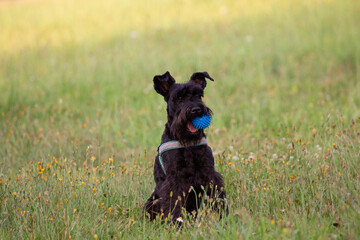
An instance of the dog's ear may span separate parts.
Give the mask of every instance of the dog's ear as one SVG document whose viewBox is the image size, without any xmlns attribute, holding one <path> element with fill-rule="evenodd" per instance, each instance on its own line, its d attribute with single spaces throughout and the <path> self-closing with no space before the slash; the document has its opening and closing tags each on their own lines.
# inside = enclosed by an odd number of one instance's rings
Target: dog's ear
<svg viewBox="0 0 360 240">
<path fill-rule="evenodd" d="M 211 77 L 210 76 L 207 72 L 196 72 L 191 76 L 190 81 L 192 81 L 198 84 L 204 89 L 206 87 L 207 83 L 205 78 L 207 78 L 211 80 L 212 81 L 214 81 L 215 80 Z"/>
<path fill-rule="evenodd" d="M 168 96 L 170 87 L 175 83 L 175 79 L 171 76 L 169 72 L 168 71 L 162 75 L 158 75 L 154 76 L 153 83 L 154 81 L 154 88 L 156 91 L 158 93 L 163 96 L 164 96 L 165 100 Z"/>
</svg>

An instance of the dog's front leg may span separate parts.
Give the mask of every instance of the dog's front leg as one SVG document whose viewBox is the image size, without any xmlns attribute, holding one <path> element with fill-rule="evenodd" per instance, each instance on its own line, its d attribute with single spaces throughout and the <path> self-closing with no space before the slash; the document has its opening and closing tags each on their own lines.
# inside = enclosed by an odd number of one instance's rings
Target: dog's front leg
<svg viewBox="0 0 360 240">
<path fill-rule="evenodd" d="M 145 212 L 145 215 L 152 221 L 160 214 L 161 210 L 160 202 L 158 194 L 156 192 L 156 188 L 155 190 L 145 204 L 144 208 Z"/>
<path fill-rule="evenodd" d="M 181 222 L 181 215 L 183 207 L 184 207 L 186 196 L 181 186 L 175 183 L 170 183 L 170 181 L 166 181 L 161 192 L 162 194 L 161 198 L 162 200 L 163 214 L 164 212 L 165 217 L 169 218 L 170 216 L 174 223 L 177 222 Z"/>
<path fill-rule="evenodd" d="M 212 207 L 220 213 L 220 216 L 225 215 L 223 214 L 228 215 L 228 207 L 226 203 L 226 193 L 224 188 L 224 184 L 222 178 L 222 177 L 219 173 L 215 171 L 215 173 L 213 177 L 212 182 L 207 192 L 207 195 L 211 197 L 209 198 L 212 199 L 213 203 L 210 203 Z"/>
</svg>

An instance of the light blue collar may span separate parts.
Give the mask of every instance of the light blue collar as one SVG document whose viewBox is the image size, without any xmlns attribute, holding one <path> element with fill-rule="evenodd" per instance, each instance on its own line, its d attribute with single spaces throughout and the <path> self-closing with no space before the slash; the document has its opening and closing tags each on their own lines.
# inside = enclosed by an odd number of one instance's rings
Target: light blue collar
<svg viewBox="0 0 360 240">
<path fill-rule="evenodd" d="M 184 146 L 180 144 L 180 142 L 176 140 L 171 140 L 173 141 L 169 141 L 162 144 L 158 147 L 159 159 L 160 164 L 164 173 L 166 174 L 165 168 L 163 163 L 162 154 L 167 151 L 176 149 L 185 148 Z M 199 144 L 193 145 L 194 146 L 207 145 L 207 142 L 205 137 L 203 137 L 200 142 Z"/>
</svg>

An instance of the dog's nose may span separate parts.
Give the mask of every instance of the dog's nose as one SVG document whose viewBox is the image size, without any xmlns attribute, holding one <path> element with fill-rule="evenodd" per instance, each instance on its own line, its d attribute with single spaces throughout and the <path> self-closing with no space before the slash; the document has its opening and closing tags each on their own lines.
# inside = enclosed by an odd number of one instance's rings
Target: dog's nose
<svg viewBox="0 0 360 240">
<path fill-rule="evenodd" d="M 191 113 L 194 114 L 201 113 L 201 108 L 199 107 L 194 107 L 191 109 Z"/>
</svg>

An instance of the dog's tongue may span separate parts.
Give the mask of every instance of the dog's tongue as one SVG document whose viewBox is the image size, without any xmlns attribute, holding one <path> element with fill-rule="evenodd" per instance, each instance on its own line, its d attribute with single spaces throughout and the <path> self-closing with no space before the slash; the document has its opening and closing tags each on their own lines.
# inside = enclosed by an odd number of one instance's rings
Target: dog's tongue
<svg viewBox="0 0 360 240">
<path fill-rule="evenodd" d="M 187 126 L 187 127 L 190 132 L 193 133 L 197 132 L 198 130 L 198 128 L 197 130 L 189 120 Z"/>
</svg>

